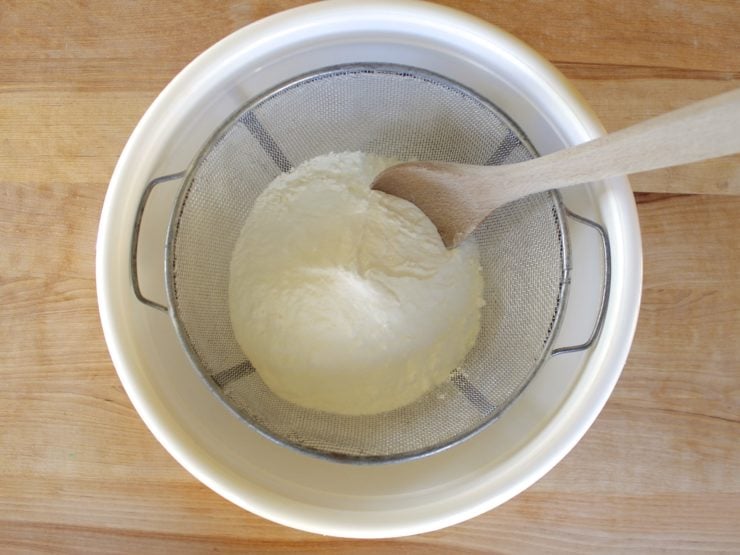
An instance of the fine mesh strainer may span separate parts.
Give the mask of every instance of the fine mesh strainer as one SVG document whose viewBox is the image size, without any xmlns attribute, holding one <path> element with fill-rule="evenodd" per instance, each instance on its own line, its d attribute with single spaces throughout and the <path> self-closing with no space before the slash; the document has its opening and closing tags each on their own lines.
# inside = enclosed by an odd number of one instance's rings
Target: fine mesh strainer
<svg viewBox="0 0 740 555">
<path fill-rule="evenodd" d="M 567 212 L 555 192 L 533 195 L 499 209 L 479 227 L 472 238 L 478 243 L 485 286 L 479 339 L 459 369 L 452 369 L 449 380 L 405 407 L 375 415 L 347 416 L 306 409 L 279 398 L 268 389 L 238 346 L 231 325 L 228 298 L 229 269 L 233 247 L 255 199 L 276 176 L 313 157 L 331 152 L 362 151 L 400 159 L 441 160 L 475 164 L 504 164 L 529 160 L 537 154 L 519 129 L 493 105 L 457 83 L 418 68 L 385 64 L 355 64 L 324 69 L 291 81 L 254 99 L 226 122 L 201 151 L 187 172 L 152 180 L 144 193 L 137 217 L 132 250 L 132 274 L 135 294 L 143 303 L 169 310 L 180 338 L 193 363 L 217 395 L 248 424 L 275 441 L 330 459 L 362 462 L 391 461 L 427 455 L 461 441 L 496 419 L 518 396 L 548 355 L 588 348 L 598 334 L 607 298 L 603 299 L 593 336 L 583 345 L 552 350 L 552 343 L 563 311 L 569 283 L 568 229 L 565 220 L 566 214 L 599 230 L 608 256 L 607 236 L 601 226 Z M 144 205 L 154 185 L 174 178 L 185 179 L 169 227 L 166 249 L 166 286 L 170 308 L 144 298 L 139 290 L 135 252 Z"/>
</svg>

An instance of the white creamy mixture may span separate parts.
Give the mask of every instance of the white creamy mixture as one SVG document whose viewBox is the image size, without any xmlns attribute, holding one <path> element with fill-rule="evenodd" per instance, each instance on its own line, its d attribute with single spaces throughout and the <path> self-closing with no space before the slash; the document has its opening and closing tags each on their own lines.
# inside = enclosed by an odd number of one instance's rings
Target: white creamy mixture
<svg viewBox="0 0 740 555">
<path fill-rule="evenodd" d="M 406 405 L 448 378 L 473 345 L 479 332 L 483 285 L 477 249 L 471 242 L 448 252 L 430 220 L 412 203 L 368 188 L 376 174 L 397 161 L 358 152 L 342 152 L 317 157 L 276 178 L 259 197 L 247 219 L 232 256 L 229 293 L 231 317 L 237 340 L 265 383 L 279 396 L 302 406 L 342 414 L 372 414 Z"/>
</svg>

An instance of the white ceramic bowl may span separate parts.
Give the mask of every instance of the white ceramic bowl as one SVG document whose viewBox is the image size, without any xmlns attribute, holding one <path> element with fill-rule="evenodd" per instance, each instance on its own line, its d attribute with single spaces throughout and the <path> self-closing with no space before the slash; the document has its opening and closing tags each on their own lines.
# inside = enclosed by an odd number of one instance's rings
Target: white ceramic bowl
<svg viewBox="0 0 740 555">
<path fill-rule="evenodd" d="M 418 2 L 323 2 L 277 14 L 235 32 L 199 56 L 166 87 L 138 124 L 119 159 L 104 203 L 97 245 L 97 286 L 102 325 L 114 365 L 134 406 L 157 439 L 196 478 L 237 505 L 273 521 L 307 531 L 346 537 L 390 537 L 426 532 L 459 523 L 504 503 L 543 476 L 577 443 L 600 412 L 621 373 L 635 329 L 641 290 L 641 243 L 633 196 L 625 178 L 569 190 L 562 195 L 568 207 L 602 224 L 610 235 L 612 261 L 610 298 L 600 338 L 588 352 L 551 357 L 512 408 L 492 426 L 460 445 L 426 458 L 396 464 L 361 466 L 323 461 L 270 442 L 246 426 L 215 397 L 191 367 L 166 314 L 139 303 L 132 292 L 129 257 L 135 213 L 145 185 L 156 176 L 182 171 L 225 118 L 253 96 L 300 73 L 344 62 L 392 62 L 421 67 L 445 75 L 491 99 L 521 127 L 541 154 L 596 137 L 604 131 L 568 81 L 533 50 L 499 29 L 467 15 L 435 5 Z M 593 231 L 572 223 L 573 286 L 557 344 L 578 343 L 592 330 L 601 291 L 601 264 Z M 140 259 L 143 286 L 151 296 L 163 299 L 164 231 L 176 192 L 174 186 L 148 207 L 142 232 Z"/>
</svg>

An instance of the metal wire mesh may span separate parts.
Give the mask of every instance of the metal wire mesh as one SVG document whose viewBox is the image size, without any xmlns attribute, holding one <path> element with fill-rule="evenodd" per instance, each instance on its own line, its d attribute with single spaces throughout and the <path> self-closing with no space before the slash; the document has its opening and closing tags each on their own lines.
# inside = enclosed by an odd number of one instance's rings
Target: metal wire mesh
<svg viewBox="0 0 740 555">
<path fill-rule="evenodd" d="M 188 174 L 171 224 L 168 242 L 167 284 L 176 327 L 195 365 L 222 399 L 252 426 L 274 440 L 322 456 L 351 461 L 387 461 L 428 454 L 466 438 L 496 418 L 512 402 L 536 372 L 548 350 L 564 295 L 567 236 L 557 195 L 543 192 L 498 209 L 476 232 L 485 284 L 480 336 L 461 367 L 451 373 L 451 379 L 410 405 L 389 412 L 365 416 L 346 416 L 305 409 L 278 398 L 265 385 L 238 346 L 231 327 L 228 298 L 229 265 L 236 240 L 256 197 L 279 173 L 317 155 L 345 151 L 361 151 L 404 159 L 444 160 L 477 164 L 503 164 L 528 160 L 536 154 L 518 129 L 495 107 L 468 90 L 437 75 L 413 68 L 378 64 L 330 68 L 298 79 L 247 104 L 206 146 Z"/>
</svg>

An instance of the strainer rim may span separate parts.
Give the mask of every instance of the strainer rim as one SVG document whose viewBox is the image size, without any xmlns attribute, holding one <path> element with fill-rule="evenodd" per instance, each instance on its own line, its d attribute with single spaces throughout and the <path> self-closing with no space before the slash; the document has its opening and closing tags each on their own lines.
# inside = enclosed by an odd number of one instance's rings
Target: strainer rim
<svg viewBox="0 0 740 555">
<path fill-rule="evenodd" d="M 309 71 L 284 81 L 257 94 L 231 113 L 213 133 L 183 172 L 184 177 L 168 224 L 164 251 L 166 296 L 170 308 L 168 312 L 174 326 L 177 338 L 194 370 L 214 395 L 241 421 L 265 438 L 277 444 L 323 460 L 364 465 L 397 463 L 424 458 L 451 448 L 478 434 L 498 420 L 517 400 L 550 356 L 562 322 L 569 290 L 570 248 L 566 211 L 559 192 L 554 190 L 539 194 L 550 195 L 560 237 L 560 283 L 552 323 L 540 352 L 540 358 L 535 362 L 526 378 L 504 403 L 478 425 L 428 447 L 408 450 L 389 455 L 346 454 L 304 445 L 283 438 L 246 416 L 234 406 L 211 374 L 204 371 L 207 367 L 195 348 L 184 324 L 178 314 L 175 254 L 179 224 L 198 169 L 211 151 L 227 134 L 243 115 L 276 95 L 307 82 L 344 73 L 390 73 L 397 75 L 410 72 L 438 85 L 449 86 L 491 110 L 498 116 L 534 158 L 539 156 L 538 151 L 516 123 L 494 102 L 461 83 L 424 68 L 409 65 L 384 62 L 352 62 L 331 65 Z M 279 170 L 281 164 L 273 160 Z"/>
</svg>

